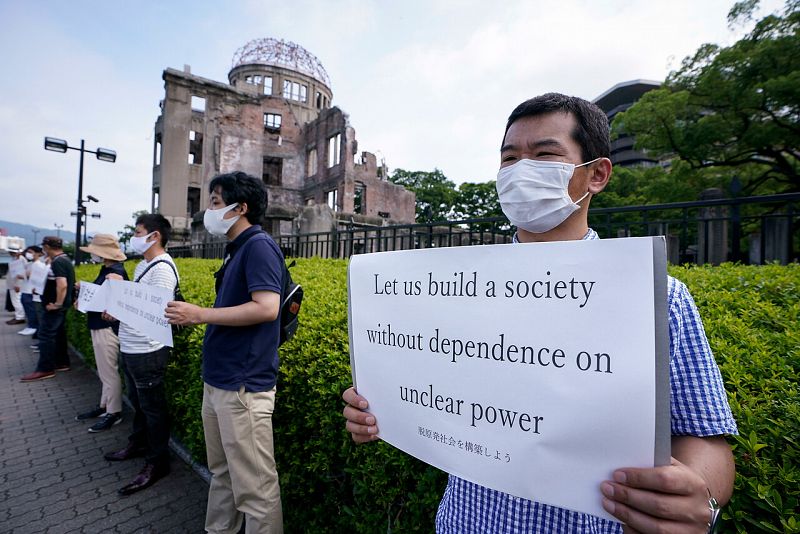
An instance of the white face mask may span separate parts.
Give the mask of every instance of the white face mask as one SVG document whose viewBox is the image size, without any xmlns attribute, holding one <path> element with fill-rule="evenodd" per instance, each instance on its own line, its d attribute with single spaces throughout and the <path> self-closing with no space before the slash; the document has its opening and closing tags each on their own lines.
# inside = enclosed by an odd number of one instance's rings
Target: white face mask
<svg viewBox="0 0 800 534">
<path fill-rule="evenodd" d="M 587 165 L 601 158 L 596 159 L 579 165 L 569 163 L 523 159 L 509 166 L 500 169 L 497 178 L 496 187 L 502 210 L 511 223 L 517 227 L 533 233 L 544 233 L 558 226 L 581 207 L 577 204 L 588 196 L 588 191 L 574 203 L 568 193 L 568 186 L 575 168 Z"/>
<path fill-rule="evenodd" d="M 91 260 L 95 263 L 103 263 L 103 258 L 97 255 L 92 253 L 91 256 Z"/>
<path fill-rule="evenodd" d="M 228 230 L 237 222 L 241 215 L 238 215 L 228 219 L 223 218 L 226 213 L 238 206 L 238 202 L 225 207 L 213 210 L 211 209 L 206 209 L 204 216 L 204 225 L 206 229 L 210 234 L 215 235 L 222 236 L 226 235 Z"/>
<path fill-rule="evenodd" d="M 34 256 L 32 253 L 28 252 L 26 254 L 25 252 L 25 257 L 28 261 L 32 261 L 34 260 Z"/>
<path fill-rule="evenodd" d="M 138 237 L 135 236 L 131 238 L 129 242 L 131 247 L 136 253 L 140 254 L 144 254 L 150 247 L 156 243 L 155 240 L 148 242 L 147 239 L 152 236 L 154 232 L 152 232 L 144 236 Z"/>
</svg>

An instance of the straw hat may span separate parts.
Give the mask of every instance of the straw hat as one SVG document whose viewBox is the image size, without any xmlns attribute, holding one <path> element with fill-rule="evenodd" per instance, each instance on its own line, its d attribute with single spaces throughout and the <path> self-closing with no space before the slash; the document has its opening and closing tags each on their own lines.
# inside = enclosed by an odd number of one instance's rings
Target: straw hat
<svg viewBox="0 0 800 534">
<path fill-rule="evenodd" d="M 118 240 L 115 236 L 108 234 L 95 234 L 90 244 L 84 247 L 80 247 L 80 250 L 92 254 L 94 254 L 102 258 L 118 261 L 125 261 L 127 258 L 120 248 Z"/>
</svg>

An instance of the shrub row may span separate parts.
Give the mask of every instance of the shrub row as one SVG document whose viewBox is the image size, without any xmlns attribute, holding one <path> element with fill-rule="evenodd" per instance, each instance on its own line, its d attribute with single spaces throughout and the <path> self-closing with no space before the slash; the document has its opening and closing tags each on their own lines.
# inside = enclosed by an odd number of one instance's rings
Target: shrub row
<svg viewBox="0 0 800 534">
<path fill-rule="evenodd" d="M 446 475 L 381 442 L 363 446 L 354 446 L 343 428 L 341 392 L 351 384 L 348 348 L 345 260 L 298 259 L 292 275 L 306 290 L 299 331 L 294 339 L 281 348 L 281 368 L 274 421 L 277 464 L 280 475 L 287 532 L 430 532 Z M 727 532 L 800 532 L 800 474 L 798 441 L 800 434 L 800 265 L 755 267 L 726 265 L 719 267 L 670 267 L 671 274 L 686 282 L 695 297 L 718 360 L 741 435 L 730 439 L 738 465 L 734 497 L 724 511 Z M 196 327 L 179 334 L 168 372 L 168 394 L 175 422 L 174 432 L 200 462 L 205 458 L 200 408 L 202 393 L 200 370 L 203 327 Z M 178 259 L 182 290 L 187 300 L 207 307 L 214 303 L 213 274 L 220 262 L 212 260 Z M 82 316 L 72 311 L 68 321 L 70 341 L 92 361 L 91 342 Z M 97 271 L 97 266 L 81 266 L 78 278 L 92 280 Z"/>
</svg>

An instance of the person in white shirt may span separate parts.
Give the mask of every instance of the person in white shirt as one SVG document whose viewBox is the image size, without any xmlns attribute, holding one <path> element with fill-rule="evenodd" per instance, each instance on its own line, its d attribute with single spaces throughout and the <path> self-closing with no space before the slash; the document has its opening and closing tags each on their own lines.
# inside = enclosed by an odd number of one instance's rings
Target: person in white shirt
<svg viewBox="0 0 800 534">
<path fill-rule="evenodd" d="M 6 322 L 7 325 L 18 325 L 26 323 L 25 312 L 21 300 L 21 295 L 22 283 L 24 279 L 24 273 L 26 261 L 19 248 L 9 248 L 8 251 L 13 259 L 8 266 L 8 272 L 6 280 L 7 287 L 12 305 L 14 309 L 14 317 Z"/>
<path fill-rule="evenodd" d="M 110 461 L 122 461 L 141 456 L 145 456 L 145 465 L 133 481 L 120 489 L 118 494 L 129 495 L 145 489 L 170 472 L 168 443 L 170 434 L 170 423 L 164 381 L 164 376 L 171 351 L 170 347 L 148 337 L 124 322 L 120 322 L 119 334 L 120 356 L 125 378 L 127 394 L 135 410 L 133 429 L 126 447 L 103 456 Z M 176 265 L 165 249 L 171 233 L 171 226 L 165 217 L 159 214 L 145 214 L 137 217 L 134 236 L 130 240 L 130 247 L 145 258 L 135 268 L 133 282 L 166 288 L 174 292 L 179 282 Z M 122 279 L 118 274 L 108 274 L 108 279 Z M 106 313 L 104 319 L 115 320 Z"/>
</svg>

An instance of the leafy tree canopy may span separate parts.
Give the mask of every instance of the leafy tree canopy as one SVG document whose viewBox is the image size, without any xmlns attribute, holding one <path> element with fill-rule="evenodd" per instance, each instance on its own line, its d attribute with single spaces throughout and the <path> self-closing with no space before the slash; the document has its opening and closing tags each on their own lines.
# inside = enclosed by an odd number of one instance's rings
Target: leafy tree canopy
<svg viewBox="0 0 800 534">
<path fill-rule="evenodd" d="M 416 194 L 416 219 L 420 222 L 427 222 L 445 219 L 449 218 L 456 195 L 455 184 L 446 177 L 440 169 L 435 169 L 431 172 L 419 171 L 409 171 L 397 168 L 388 179 L 392 182 L 403 186 Z"/>
<path fill-rule="evenodd" d="M 614 133 L 625 132 L 635 136 L 637 148 L 645 149 L 658 156 L 675 156 L 690 170 L 718 169 L 737 174 L 743 184 L 742 195 L 800 191 L 800 0 L 787 0 L 782 13 L 769 15 L 758 21 L 747 35 L 729 47 L 707 44 L 700 47 L 694 55 L 684 59 L 680 69 L 670 74 L 663 88 L 646 93 L 635 105 L 614 120 Z M 729 14 L 730 25 L 743 24 L 752 19 L 759 0 L 745 0 L 734 5 Z"/>
</svg>

